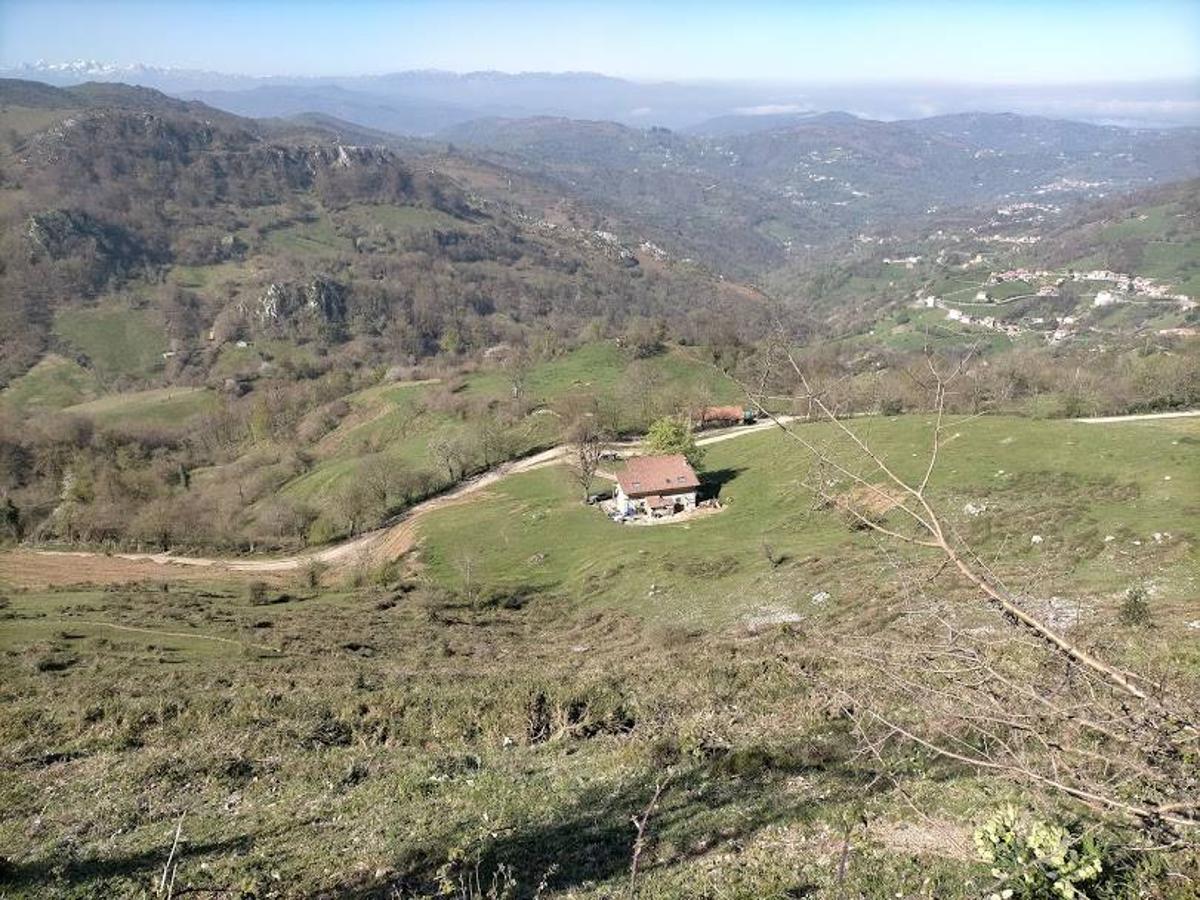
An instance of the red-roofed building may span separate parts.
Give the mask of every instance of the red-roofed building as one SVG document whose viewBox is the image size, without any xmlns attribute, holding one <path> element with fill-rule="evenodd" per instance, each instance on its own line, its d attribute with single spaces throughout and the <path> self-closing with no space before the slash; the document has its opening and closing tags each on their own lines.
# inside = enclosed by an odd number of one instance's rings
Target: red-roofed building
<svg viewBox="0 0 1200 900">
<path fill-rule="evenodd" d="M 721 427 L 746 424 L 754 420 L 754 413 L 739 406 L 711 406 L 702 408 L 695 423 L 697 428 Z"/>
<path fill-rule="evenodd" d="M 629 459 L 623 471 L 619 474 L 615 500 L 618 512 L 623 515 L 643 514 L 656 516 L 669 515 L 695 508 L 700 483 L 696 473 L 682 454 L 662 456 L 642 456 Z"/>
</svg>

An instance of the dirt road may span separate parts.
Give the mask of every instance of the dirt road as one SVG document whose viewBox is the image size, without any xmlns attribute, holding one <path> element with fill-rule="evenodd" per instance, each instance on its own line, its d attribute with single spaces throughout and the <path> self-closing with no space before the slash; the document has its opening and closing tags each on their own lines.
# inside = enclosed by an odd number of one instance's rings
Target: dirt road
<svg viewBox="0 0 1200 900">
<path fill-rule="evenodd" d="M 416 546 L 418 521 L 426 514 L 464 501 L 509 476 L 563 462 L 569 452 L 565 444 L 503 465 L 466 481 L 451 490 L 416 505 L 382 527 L 331 546 L 283 557 L 221 558 L 186 556 L 169 553 L 104 553 L 21 549 L 0 554 L 0 582 L 25 585 L 120 582 L 148 579 L 180 580 L 216 577 L 271 578 L 300 570 L 315 563 L 335 568 L 361 563 L 371 567 L 399 557 Z M 700 438 L 696 444 L 707 446 L 778 427 L 774 421 L 767 420 Z M 1079 419 L 1082 423 L 1101 424 L 1199 416 L 1200 410 Z M 784 416 L 779 421 L 787 425 L 798 417 Z M 638 446 L 634 442 L 625 446 L 630 450 Z"/>
<path fill-rule="evenodd" d="M 369 566 L 395 559 L 412 549 L 417 540 L 417 525 L 422 517 L 436 510 L 462 502 L 507 477 L 562 462 L 569 451 L 564 445 L 498 466 L 448 491 L 414 506 L 380 528 L 328 547 L 282 557 L 228 558 L 188 556 L 171 553 L 112 553 L 21 549 L 0 554 L 0 581 L 23 585 L 115 582 L 155 579 L 179 580 L 234 576 L 270 579 L 317 564 L 336 568 L 362 563 Z M 775 427 L 770 421 L 731 429 L 697 440 L 698 445 L 709 445 Z"/>
<path fill-rule="evenodd" d="M 1088 424 L 1104 424 L 1193 417 L 1200 416 L 1200 410 L 1179 411 L 1098 417 L 1081 418 L 1073 420 Z"/>
</svg>

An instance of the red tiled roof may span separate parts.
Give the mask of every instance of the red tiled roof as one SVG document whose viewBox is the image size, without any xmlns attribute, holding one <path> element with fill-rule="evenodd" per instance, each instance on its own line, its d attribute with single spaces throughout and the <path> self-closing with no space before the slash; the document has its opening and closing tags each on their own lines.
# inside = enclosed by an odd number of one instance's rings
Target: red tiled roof
<svg viewBox="0 0 1200 900">
<path fill-rule="evenodd" d="M 744 412 L 742 408 L 737 406 L 711 406 L 703 409 L 699 420 L 703 423 L 727 421 L 738 422 L 742 421 L 744 417 Z"/>
<path fill-rule="evenodd" d="M 624 469 L 618 476 L 618 482 L 623 492 L 630 498 L 653 495 L 668 495 L 689 492 L 699 487 L 699 479 L 682 454 L 634 457 L 628 460 Z"/>
</svg>

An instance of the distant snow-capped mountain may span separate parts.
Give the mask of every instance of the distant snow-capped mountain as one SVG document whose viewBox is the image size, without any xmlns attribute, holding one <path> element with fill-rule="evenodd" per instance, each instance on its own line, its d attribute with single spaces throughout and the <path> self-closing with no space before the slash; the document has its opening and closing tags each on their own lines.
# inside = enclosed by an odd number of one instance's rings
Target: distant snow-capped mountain
<svg viewBox="0 0 1200 900">
<path fill-rule="evenodd" d="M 150 87 L 170 93 L 189 90 L 243 89 L 254 86 L 260 80 L 249 76 L 231 75 L 201 70 L 176 67 L 166 67 L 135 63 L 126 64 L 81 59 L 61 62 L 37 61 L 0 69 L 0 77 L 34 80 L 59 86 L 65 86 L 88 81 L 121 82 Z"/>
<path fill-rule="evenodd" d="M 886 120 L 919 118 L 964 112 L 1006 112 L 1126 126 L 1155 127 L 1200 124 L 1200 102 L 1190 81 L 1045 86 L 893 83 L 885 84 L 790 84 L 639 82 L 588 72 L 525 72 L 410 70 L 377 75 L 260 77 L 144 64 L 77 60 L 64 62 L 38 61 L 0 70 L 0 77 L 19 78 L 66 86 L 87 81 L 118 81 L 153 88 L 175 96 L 200 100 L 234 113 L 262 116 L 313 112 L 345 118 L 363 126 L 417 136 L 475 118 L 547 115 L 618 122 L 637 127 L 660 126 L 718 134 L 739 133 L 787 124 L 788 120 L 815 110 L 850 110 L 863 117 Z"/>
</svg>

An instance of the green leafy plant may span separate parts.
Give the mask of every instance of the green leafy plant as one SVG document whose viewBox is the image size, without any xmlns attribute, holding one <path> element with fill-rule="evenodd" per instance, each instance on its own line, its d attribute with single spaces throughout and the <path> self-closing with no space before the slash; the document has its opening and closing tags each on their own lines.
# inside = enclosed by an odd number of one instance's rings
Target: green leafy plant
<svg viewBox="0 0 1200 900">
<path fill-rule="evenodd" d="M 1136 586 L 1128 590 L 1122 602 L 1119 612 L 1119 619 L 1121 624 L 1129 626 L 1146 626 L 1151 624 L 1151 613 L 1148 601 L 1148 593 L 1144 587 Z"/>
<path fill-rule="evenodd" d="M 700 466 L 705 451 L 697 446 L 690 424 L 675 417 L 666 417 L 658 420 L 651 425 L 645 441 L 647 449 L 652 453 L 665 455 L 682 454 L 692 466 Z"/>
<path fill-rule="evenodd" d="M 1094 880 L 1102 871 L 1101 853 L 1095 841 L 1088 835 L 1076 840 L 1066 828 L 1055 823 L 1023 817 L 1013 805 L 1005 805 L 974 832 L 974 841 L 979 859 L 990 865 L 990 873 L 998 880 L 997 890 L 987 896 L 990 900 L 1052 900 L 1059 897 L 1068 900 L 1085 896 L 1077 885 Z"/>
</svg>

